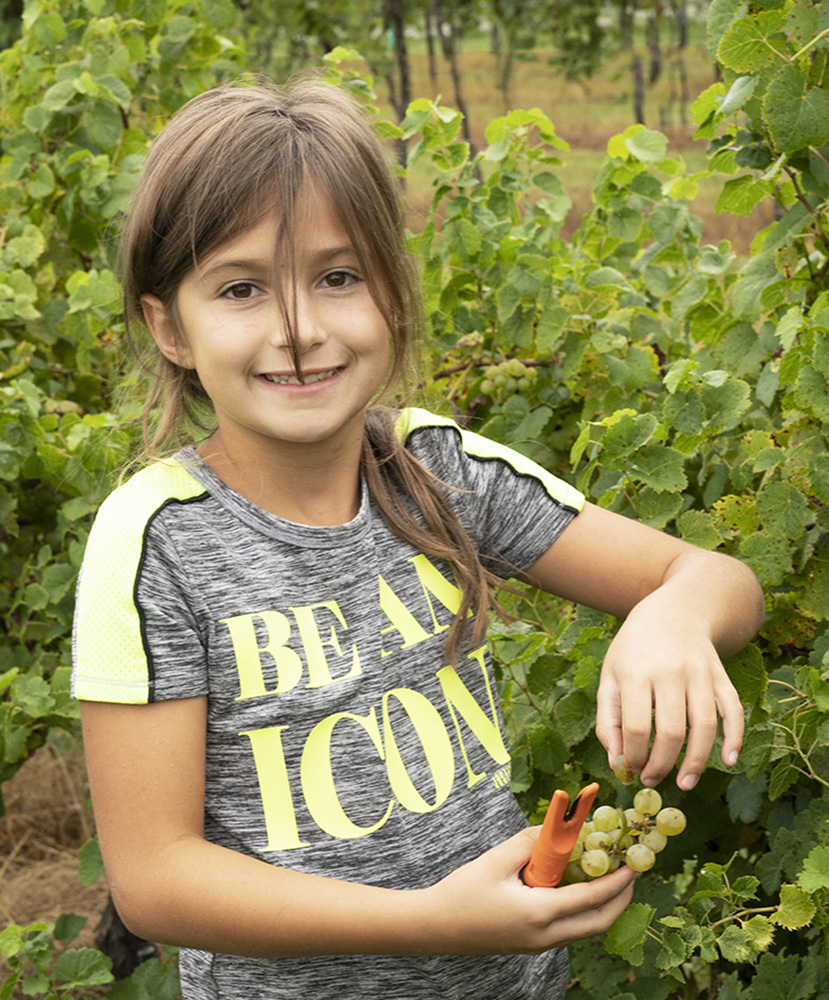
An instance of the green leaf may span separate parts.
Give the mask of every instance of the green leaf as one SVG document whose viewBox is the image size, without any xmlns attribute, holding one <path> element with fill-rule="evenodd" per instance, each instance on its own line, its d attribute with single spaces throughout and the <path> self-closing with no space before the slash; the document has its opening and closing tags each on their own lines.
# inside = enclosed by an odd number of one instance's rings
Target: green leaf
<svg viewBox="0 0 829 1000">
<path fill-rule="evenodd" d="M 605 935 L 605 948 L 611 954 L 619 955 L 631 965 L 640 966 L 644 960 L 644 951 L 643 946 L 646 935 L 656 911 L 652 906 L 640 903 L 632 903 L 611 926 Z"/>
<path fill-rule="evenodd" d="M 717 939 L 717 944 L 723 957 L 728 961 L 741 964 L 750 961 L 755 953 L 753 948 L 751 935 L 741 928 L 733 924 L 729 924 Z"/>
<path fill-rule="evenodd" d="M 67 942 L 74 940 L 87 924 L 89 918 L 73 914 L 62 914 L 55 922 L 54 936 L 56 940 Z"/>
<path fill-rule="evenodd" d="M 654 961 L 657 968 L 665 970 L 678 967 L 688 958 L 687 949 L 682 937 L 673 930 L 664 935 L 662 945 Z"/>
<path fill-rule="evenodd" d="M 65 990 L 72 989 L 82 986 L 105 984 L 113 981 L 110 959 L 94 948 L 81 948 L 68 950 L 56 962 L 52 975 L 53 979 L 61 983 L 61 988 Z"/>
<path fill-rule="evenodd" d="M 750 175 L 746 175 L 726 181 L 716 203 L 715 210 L 719 212 L 726 211 L 738 216 L 744 217 L 750 215 L 759 202 L 768 194 L 763 185 L 757 183 L 756 178 Z"/>
<path fill-rule="evenodd" d="M 794 885 L 782 885 L 780 892 L 780 902 L 778 910 L 772 914 L 771 919 L 774 923 L 789 930 L 797 930 L 806 926 L 810 923 L 816 912 L 816 907 L 806 892 Z"/>
<path fill-rule="evenodd" d="M 625 147 L 632 156 L 642 162 L 651 162 L 656 163 L 661 162 L 665 159 L 668 141 L 665 135 L 656 131 L 643 129 L 625 139 Z"/>
<path fill-rule="evenodd" d="M 758 82 L 758 78 L 754 76 L 743 76 L 737 78 L 730 87 L 719 108 L 721 114 L 727 116 L 739 110 L 753 94 Z"/>
<path fill-rule="evenodd" d="M 757 821 L 764 803 L 767 784 L 765 775 L 761 775 L 751 782 L 745 774 L 735 774 L 729 782 L 726 791 L 726 797 L 728 804 L 729 814 L 733 822 L 741 822 L 747 824 L 753 823 Z M 733 679 L 733 674 L 729 672 Z"/>
<path fill-rule="evenodd" d="M 829 846 L 818 846 L 812 849 L 804 863 L 803 867 L 797 878 L 797 886 L 805 892 L 812 894 L 822 890 L 829 889 Z"/>
<path fill-rule="evenodd" d="M 82 885 L 87 886 L 91 885 L 104 874 L 104 867 L 97 837 L 93 837 L 82 846 L 79 852 L 79 879 Z"/>
<path fill-rule="evenodd" d="M 808 79 L 796 65 L 784 66 L 769 86 L 763 104 L 763 116 L 772 138 L 777 153 L 791 153 L 811 146 L 819 148 L 829 141 L 829 91 L 810 85 Z"/>
<path fill-rule="evenodd" d="M 759 953 L 767 950 L 772 945 L 774 934 L 774 927 L 769 918 L 759 913 L 743 924 L 743 928 L 749 937 L 752 950 Z"/>
<path fill-rule="evenodd" d="M 808 511 L 806 501 L 801 491 L 787 483 L 777 482 L 764 487 L 757 495 L 757 512 L 765 532 L 772 536 L 793 539 L 799 538 L 803 533 Z"/>
<path fill-rule="evenodd" d="M 750 644 L 737 654 L 729 658 L 725 664 L 730 677 L 743 703 L 752 706 L 759 703 L 766 689 L 768 680 L 762 653 L 757 645 Z"/>
<path fill-rule="evenodd" d="M 783 537 L 772 537 L 761 531 L 757 531 L 744 538 L 739 547 L 740 556 L 756 574 L 761 584 L 765 586 L 779 586 L 787 573 L 791 570 L 792 562 L 791 544 Z"/>
<path fill-rule="evenodd" d="M 657 492 L 670 491 L 680 491 L 686 488 L 688 482 L 684 470 L 684 456 L 678 451 L 670 447 L 659 445 L 649 445 L 637 451 L 630 463 L 631 472 L 645 484 Z"/>
<path fill-rule="evenodd" d="M 680 515 L 677 519 L 677 527 L 681 536 L 685 541 L 703 548 L 711 550 L 716 549 L 722 541 L 721 536 L 717 528 L 715 518 L 708 511 L 689 510 Z"/>
<path fill-rule="evenodd" d="M 776 10 L 762 12 L 755 16 L 744 17 L 733 24 L 723 36 L 717 49 L 717 60 L 730 69 L 740 73 L 751 73 L 762 70 L 774 62 L 783 60 L 788 52 L 785 37 L 781 34 L 785 20 L 783 12 Z"/>
</svg>

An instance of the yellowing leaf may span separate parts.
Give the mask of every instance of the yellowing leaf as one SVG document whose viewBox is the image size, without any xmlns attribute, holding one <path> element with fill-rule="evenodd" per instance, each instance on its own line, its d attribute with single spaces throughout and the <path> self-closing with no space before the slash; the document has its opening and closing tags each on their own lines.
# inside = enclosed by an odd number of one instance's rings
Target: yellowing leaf
<svg viewBox="0 0 829 1000">
<path fill-rule="evenodd" d="M 809 925 L 816 912 L 816 908 L 809 895 L 797 886 L 788 884 L 781 886 L 780 897 L 780 904 L 778 910 L 772 914 L 771 919 L 774 923 L 789 930 L 796 930 Z"/>
</svg>

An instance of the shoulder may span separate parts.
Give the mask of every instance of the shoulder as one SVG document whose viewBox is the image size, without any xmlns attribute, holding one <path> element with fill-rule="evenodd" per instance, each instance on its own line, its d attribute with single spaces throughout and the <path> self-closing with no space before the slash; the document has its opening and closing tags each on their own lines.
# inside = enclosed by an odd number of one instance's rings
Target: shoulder
<svg viewBox="0 0 829 1000">
<path fill-rule="evenodd" d="M 473 467 L 493 477 L 506 473 L 518 480 L 532 481 L 541 486 L 545 493 L 559 505 L 579 512 L 584 504 L 584 497 L 580 492 L 513 448 L 462 427 L 451 418 L 434 414 L 422 408 L 412 407 L 401 410 L 396 420 L 395 429 L 399 442 L 439 476 L 447 475 L 448 469 L 438 467 L 443 463 L 449 468 Z"/>
<path fill-rule="evenodd" d="M 187 503 L 206 497 L 206 490 L 190 473 L 185 465 L 178 457 L 156 462 L 138 472 L 111 493 L 102 504 L 95 519 L 90 540 L 91 545 L 97 537 L 111 537 L 113 533 L 121 537 L 142 536 L 155 515 L 171 502 Z"/>
</svg>

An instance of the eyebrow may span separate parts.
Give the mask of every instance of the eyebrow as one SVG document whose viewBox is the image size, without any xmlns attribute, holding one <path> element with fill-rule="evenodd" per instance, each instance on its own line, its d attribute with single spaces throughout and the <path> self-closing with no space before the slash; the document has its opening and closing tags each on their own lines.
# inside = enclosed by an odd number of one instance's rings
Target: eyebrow
<svg viewBox="0 0 829 1000">
<path fill-rule="evenodd" d="M 252 258 L 250 259 L 238 259 L 220 260 L 214 264 L 201 269 L 201 276 L 203 280 L 213 278 L 224 272 L 254 273 L 269 270 L 272 263 L 272 258 Z M 356 251 L 353 245 L 347 244 L 338 247 L 325 248 L 313 254 L 311 259 L 315 265 L 322 266 L 341 256 L 356 255 Z"/>
</svg>

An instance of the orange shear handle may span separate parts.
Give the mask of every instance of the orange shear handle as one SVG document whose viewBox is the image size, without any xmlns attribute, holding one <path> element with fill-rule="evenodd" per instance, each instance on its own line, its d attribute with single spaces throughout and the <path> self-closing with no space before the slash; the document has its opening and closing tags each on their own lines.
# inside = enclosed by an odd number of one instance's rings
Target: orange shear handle
<svg viewBox="0 0 829 1000">
<path fill-rule="evenodd" d="M 566 867 L 582 826 L 587 817 L 600 785 L 594 781 L 581 791 L 568 812 L 569 798 L 566 792 L 559 790 L 555 792 L 530 859 L 522 873 L 523 882 L 530 887 L 553 887 L 558 884 Z"/>
</svg>

